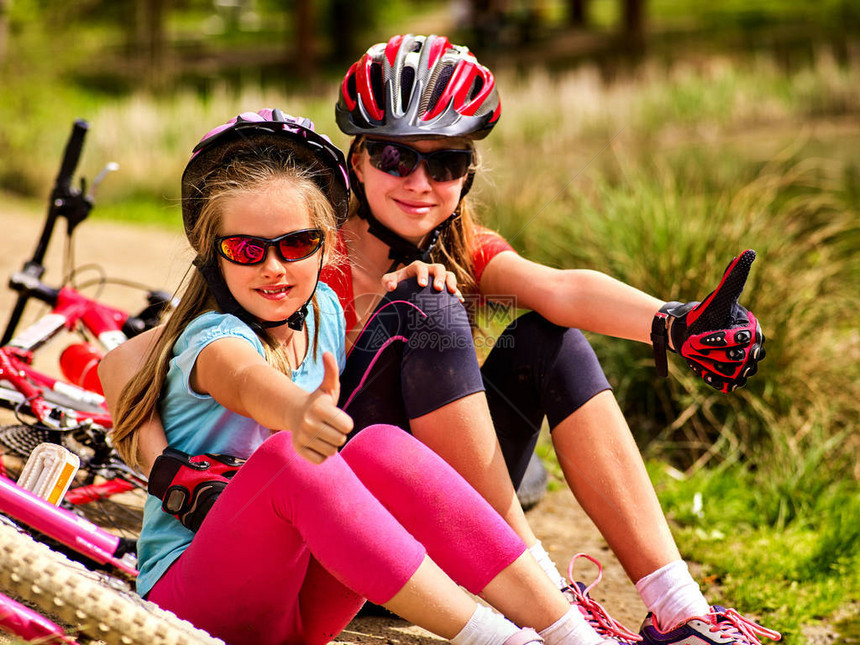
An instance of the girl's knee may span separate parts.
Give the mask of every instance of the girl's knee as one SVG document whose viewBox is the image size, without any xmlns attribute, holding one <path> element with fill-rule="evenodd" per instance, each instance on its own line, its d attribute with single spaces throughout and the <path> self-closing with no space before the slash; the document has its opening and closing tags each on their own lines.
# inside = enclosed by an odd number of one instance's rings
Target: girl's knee
<svg viewBox="0 0 860 645">
<path fill-rule="evenodd" d="M 409 434 L 399 427 L 388 424 L 374 424 L 362 429 L 341 451 L 341 455 L 348 459 L 352 456 L 360 453 L 362 454 L 377 455 L 381 453 L 387 453 L 392 450 L 396 451 L 399 447 L 412 438 Z"/>
</svg>

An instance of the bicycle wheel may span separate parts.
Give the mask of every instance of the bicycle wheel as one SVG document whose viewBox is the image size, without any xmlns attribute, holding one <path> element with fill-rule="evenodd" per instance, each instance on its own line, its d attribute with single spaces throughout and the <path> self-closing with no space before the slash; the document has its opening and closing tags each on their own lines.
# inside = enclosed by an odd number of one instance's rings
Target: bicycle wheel
<svg viewBox="0 0 860 645">
<path fill-rule="evenodd" d="M 14 526 L 0 521 L 0 585 L 8 593 L 31 602 L 42 611 L 57 617 L 73 631 L 112 645 L 223 645 L 223 641 L 214 638 L 172 614 L 143 599 L 128 589 L 124 582 L 88 570 L 37 542 Z"/>
</svg>

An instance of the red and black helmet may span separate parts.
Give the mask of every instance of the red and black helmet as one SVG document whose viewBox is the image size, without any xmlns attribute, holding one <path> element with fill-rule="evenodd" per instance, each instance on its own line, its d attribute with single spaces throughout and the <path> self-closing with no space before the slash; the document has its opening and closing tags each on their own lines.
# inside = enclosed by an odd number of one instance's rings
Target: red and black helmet
<svg viewBox="0 0 860 645">
<path fill-rule="evenodd" d="M 349 69 L 342 83 L 336 110 L 336 121 L 345 134 L 402 137 L 460 136 L 479 140 L 488 134 L 499 119 L 501 108 L 493 74 L 464 46 L 452 45 L 447 38 L 433 35 L 427 36 L 397 35 L 387 42 L 374 45 Z"/>
</svg>

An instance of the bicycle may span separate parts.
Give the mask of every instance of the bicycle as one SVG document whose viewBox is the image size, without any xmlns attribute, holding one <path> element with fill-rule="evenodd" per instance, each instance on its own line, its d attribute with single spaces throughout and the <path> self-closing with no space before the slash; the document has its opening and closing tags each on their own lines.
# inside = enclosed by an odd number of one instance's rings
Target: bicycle
<svg viewBox="0 0 860 645">
<path fill-rule="evenodd" d="M 110 163 L 96 179 L 89 194 L 85 194 L 85 180 L 81 180 L 81 189 L 72 188 L 72 178 L 80 158 L 88 125 L 80 120 L 74 123 L 51 195 L 45 223 L 33 255 L 9 280 L 9 285 L 18 295 L 0 342 L 0 406 L 13 410 L 18 424 L 0 427 L 0 446 L 8 454 L 25 460 L 37 445 L 46 442 L 64 445 L 81 458 L 83 481 L 66 495 L 66 504 L 81 505 L 146 486 L 146 480 L 121 461 L 107 439 L 106 433 L 112 426 L 95 368 L 102 355 L 128 338 L 157 324 L 160 316 L 173 303 L 170 294 L 125 281 L 115 281 L 145 289 L 147 305 L 134 317 L 85 295 L 71 284 L 75 272 L 71 270 L 60 288 L 50 287 L 41 280 L 45 271 L 44 258 L 59 218 L 66 218 L 68 246 L 77 226 L 87 218 L 93 207 L 95 189 L 106 174 L 117 166 Z M 76 331 L 83 336 L 82 341 L 68 346 L 60 357 L 60 367 L 67 380 L 58 379 L 33 368 L 34 354 L 64 330 Z M 51 310 L 23 329 L 18 329 L 26 306 L 31 299 L 47 304 Z M 139 525 L 140 512 L 133 512 L 125 517 L 125 524 Z M 110 514 L 117 514 L 119 507 L 112 507 Z M 6 472 L 0 464 L 0 473 Z"/>
<path fill-rule="evenodd" d="M 0 588 L 31 603 L 51 617 L 46 617 L 0 592 L 0 628 L 26 639 L 43 639 L 38 642 L 77 643 L 80 634 L 96 640 L 125 645 L 137 644 L 182 645 L 223 643 L 134 594 L 127 583 L 137 575 L 135 560 L 123 546 L 123 539 L 35 495 L 4 476 L 0 478 Z M 31 532 L 82 557 L 93 568 L 88 568 L 29 536 Z"/>
<path fill-rule="evenodd" d="M 147 480 L 120 461 L 105 435 L 112 426 L 93 368 L 102 353 L 88 342 L 75 344 L 61 356 L 60 363 L 68 382 L 46 375 L 32 367 L 34 353 L 66 328 L 96 337 L 104 351 L 157 323 L 160 313 L 171 304 L 169 294 L 151 289 L 147 293 L 148 304 L 136 317 L 85 296 L 69 284 L 55 289 L 42 282 L 44 256 L 58 218 L 67 218 L 67 236 L 89 215 L 94 197 L 70 186 L 88 126 L 81 120 L 74 124 L 53 190 L 45 224 L 33 256 L 10 280 L 10 287 L 19 293 L 0 346 L 0 405 L 13 410 L 20 424 L 0 429 L 0 442 L 17 457 L 31 459 L 18 474 L 19 482 L 36 483 L 50 503 L 7 477 L 7 467 L 0 461 L 0 588 L 33 605 L 29 607 L 0 592 L 0 628 L 22 638 L 74 644 L 80 637 L 113 643 L 222 643 L 132 593 L 127 583 L 137 575 L 134 540 L 110 532 L 57 504 L 80 510 L 85 505 L 131 490 L 145 489 Z M 22 330 L 17 329 L 30 298 L 47 303 L 52 309 Z M 85 482 L 68 490 L 81 464 Z M 139 510 L 131 517 L 139 528 Z"/>
</svg>

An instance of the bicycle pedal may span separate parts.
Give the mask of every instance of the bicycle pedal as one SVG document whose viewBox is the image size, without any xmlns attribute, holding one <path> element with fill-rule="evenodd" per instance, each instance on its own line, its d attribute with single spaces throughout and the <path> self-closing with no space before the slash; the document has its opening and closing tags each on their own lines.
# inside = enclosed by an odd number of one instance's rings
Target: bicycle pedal
<svg viewBox="0 0 860 645">
<path fill-rule="evenodd" d="M 41 443 L 33 450 L 28 459 L 17 482 L 18 485 L 27 490 L 55 505 L 59 505 L 71 484 L 74 477 L 80 465 L 79 457 L 67 449 L 57 444 Z"/>
</svg>

